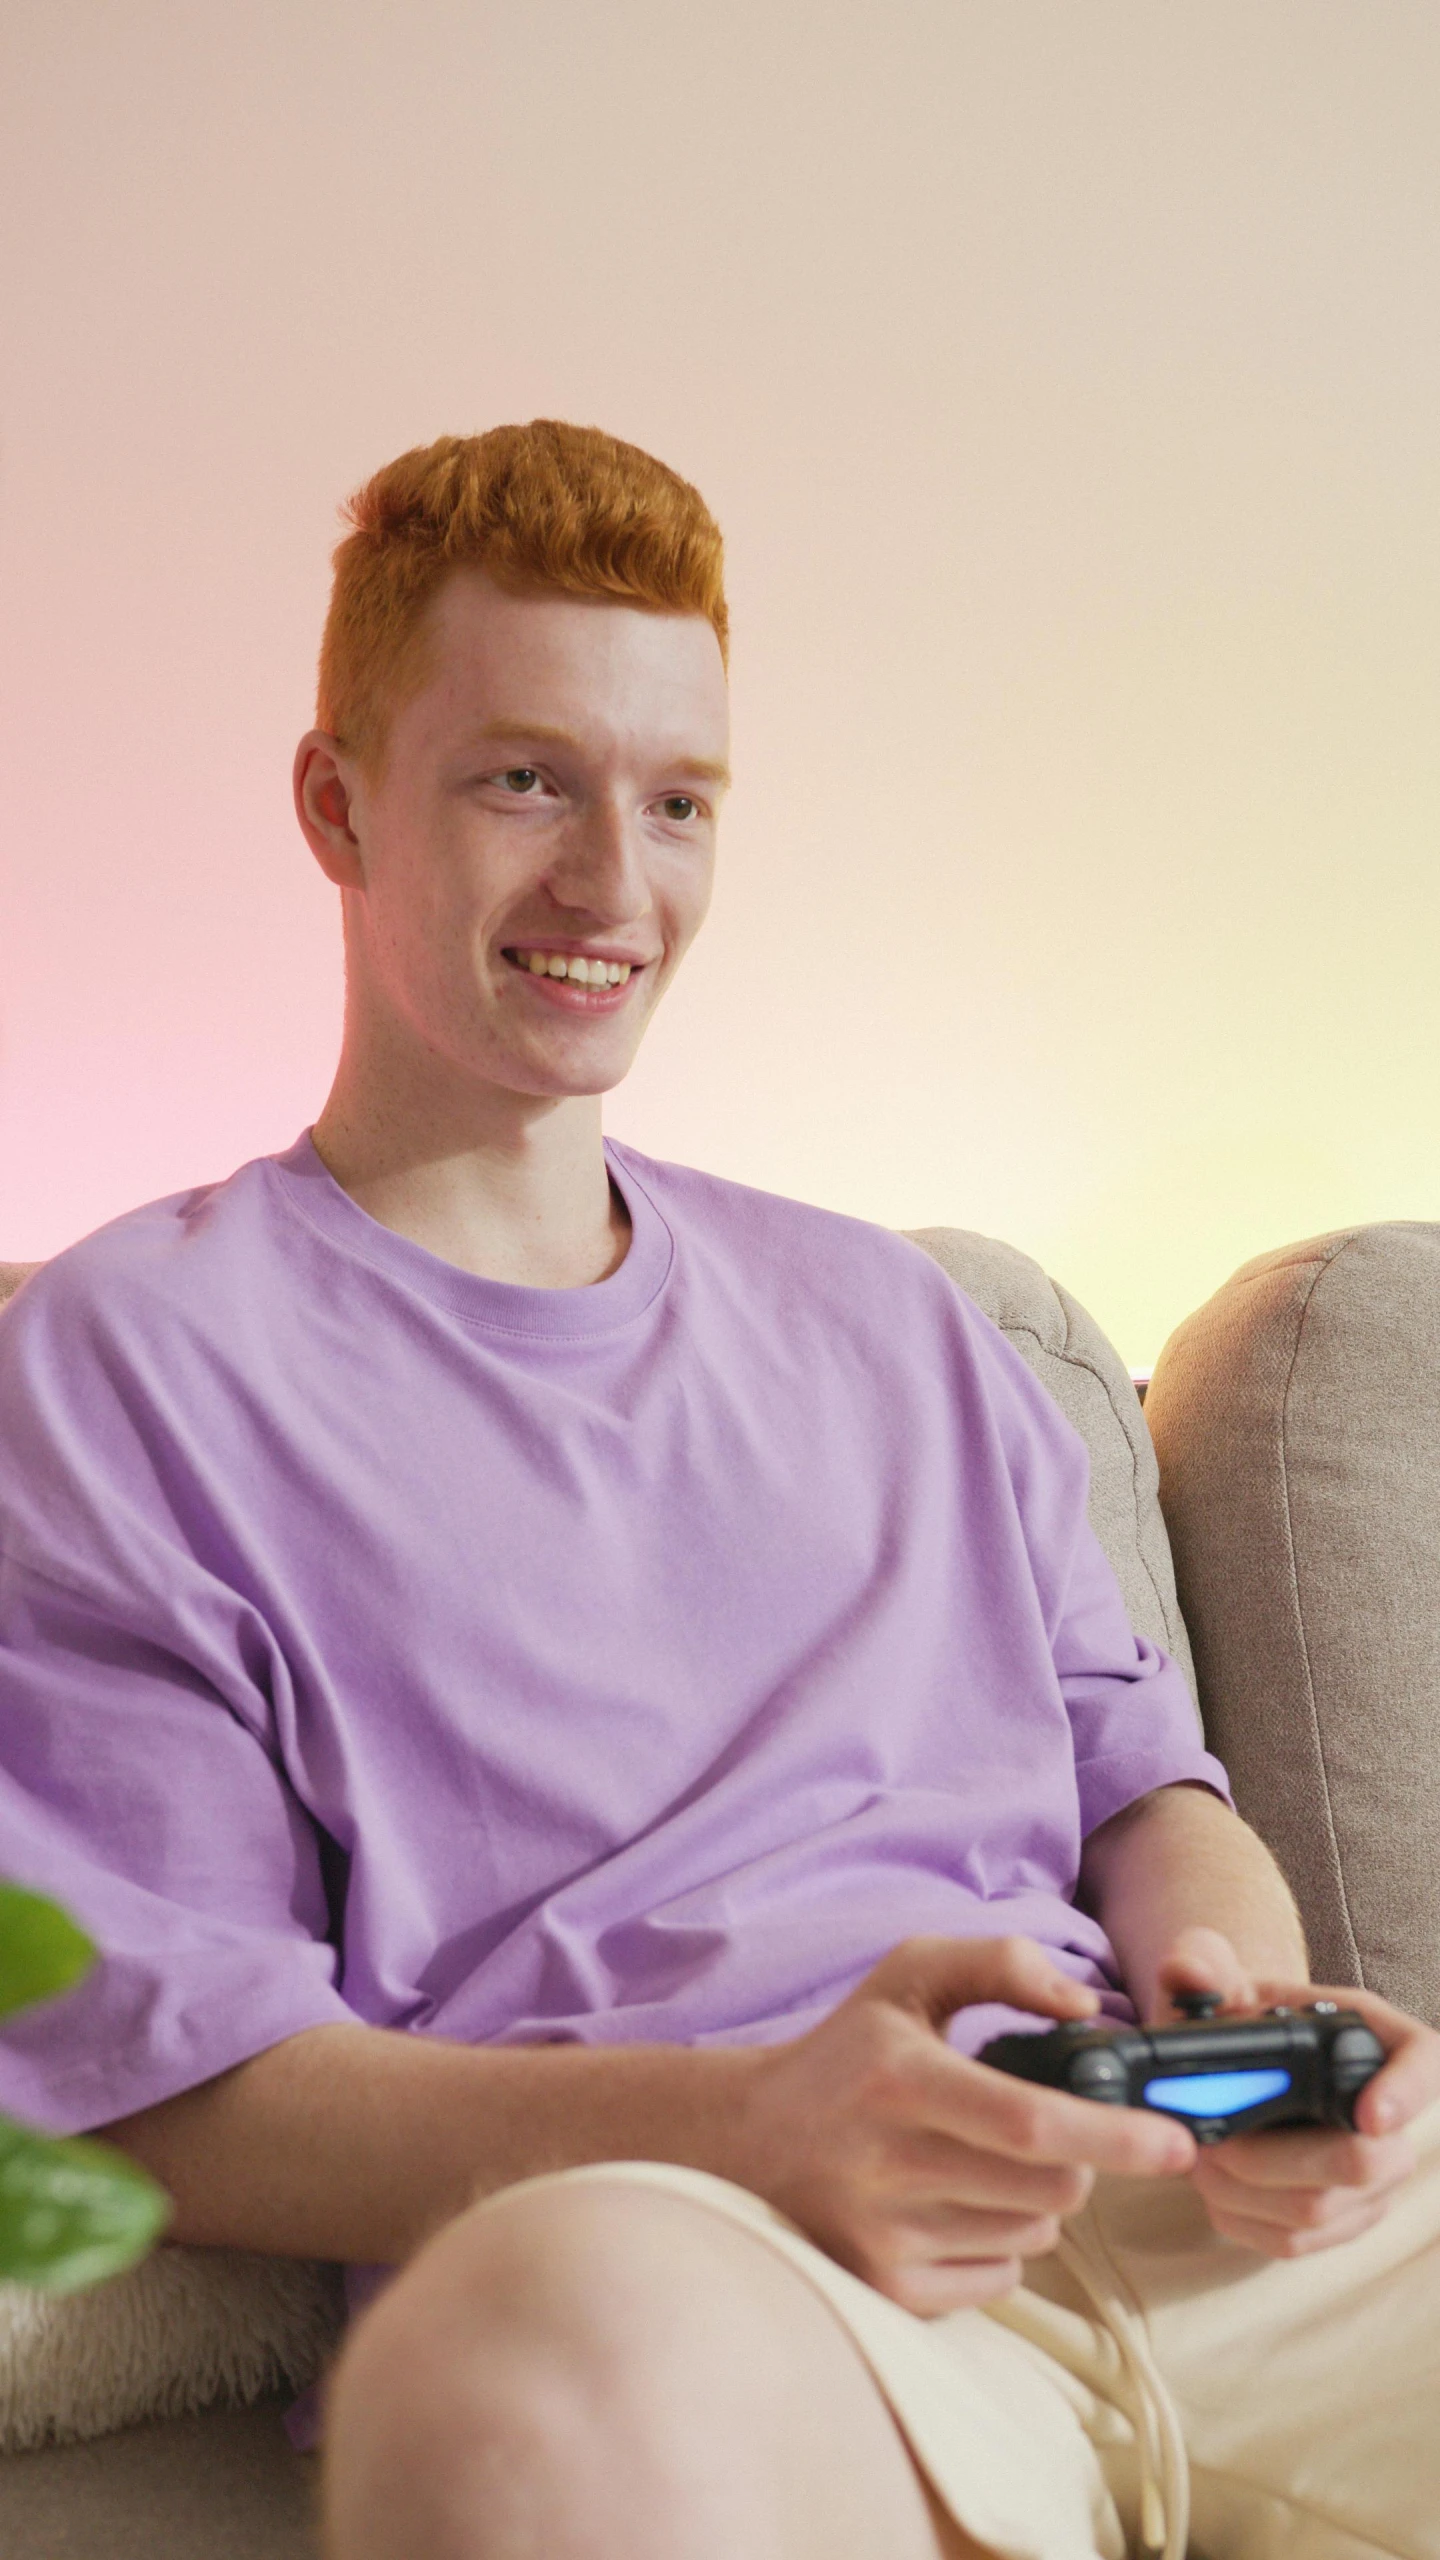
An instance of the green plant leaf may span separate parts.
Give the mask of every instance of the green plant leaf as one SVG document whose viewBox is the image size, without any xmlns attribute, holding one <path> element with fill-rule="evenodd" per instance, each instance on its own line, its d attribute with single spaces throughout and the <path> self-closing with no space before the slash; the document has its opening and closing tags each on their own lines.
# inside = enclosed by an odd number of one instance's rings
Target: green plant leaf
<svg viewBox="0 0 1440 2560">
<path fill-rule="evenodd" d="M 146 2253 L 170 2216 L 170 2200 L 148 2175 L 118 2150 L 84 2138 L 47 2138 L 0 2116 L 0 2278 L 49 2292 L 70 2292 L 118 2274 Z"/>
<path fill-rule="evenodd" d="M 0 1883 L 0 2016 L 71 1989 L 87 1973 L 95 1958 L 94 1944 L 54 1901 L 11 1884 Z"/>
</svg>

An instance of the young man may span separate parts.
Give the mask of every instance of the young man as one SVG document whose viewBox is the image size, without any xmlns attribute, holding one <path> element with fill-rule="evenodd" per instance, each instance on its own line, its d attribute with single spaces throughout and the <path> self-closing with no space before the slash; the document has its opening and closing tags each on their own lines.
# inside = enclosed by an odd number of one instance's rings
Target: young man
<svg viewBox="0 0 1440 2560">
<path fill-rule="evenodd" d="M 296 758 L 299 822 L 344 907 L 348 1007 L 339 1073 L 319 1121 L 287 1154 L 122 1219 L 48 1266 L 0 1324 L 2 1869 L 67 1898 L 106 1950 L 92 1983 L 7 2030 L 0 2097 L 58 2127 L 105 2126 L 172 2189 L 177 2239 L 337 2258 L 390 2282 L 355 2331 L 328 2402 L 327 2529 L 332 2560 L 1093 2560 L 1148 2546 L 1218 2560 L 1440 2554 L 1434 2410 L 1440 2039 L 1360 1995 L 1391 2055 L 1351 2134 L 1273 2132 L 1200 2154 L 1175 2122 L 1026 2087 L 969 2058 L 1003 2020 L 1168 2013 L 1176 1990 L 1211 1987 L 1235 2010 L 1306 1984 L 1290 1897 L 1200 1744 L 1179 1673 L 1133 1635 L 1086 1519 L 1084 1453 L 1021 1361 L 924 1256 L 890 1235 L 605 1146 L 599 1114 L 705 914 L 728 748 L 720 538 L 695 492 L 649 458 L 594 432 L 541 422 L 402 456 L 356 500 L 321 655 L 320 720 Z"/>
</svg>

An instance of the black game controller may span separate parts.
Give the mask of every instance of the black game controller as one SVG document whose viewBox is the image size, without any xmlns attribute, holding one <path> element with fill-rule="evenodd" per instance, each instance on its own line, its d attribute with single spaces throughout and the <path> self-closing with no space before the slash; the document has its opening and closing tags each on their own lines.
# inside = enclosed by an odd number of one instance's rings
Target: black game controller
<svg viewBox="0 0 1440 2560">
<path fill-rule="evenodd" d="M 1151 2108 L 1182 2119 L 1199 2143 L 1210 2144 L 1238 2132 L 1278 2126 L 1321 2125 L 1352 2128 L 1354 2101 L 1386 2059 L 1380 2041 L 1359 2014 L 1322 1999 L 1303 2009 L 1277 2007 L 1250 2019 L 1217 2018 L 1218 1994 L 1176 1994 L 1187 2023 L 1168 2029 L 1065 2022 L 1046 2032 L 1005 2034 L 989 2042 L 976 2057 L 995 2068 L 1107 2104 Z"/>
</svg>

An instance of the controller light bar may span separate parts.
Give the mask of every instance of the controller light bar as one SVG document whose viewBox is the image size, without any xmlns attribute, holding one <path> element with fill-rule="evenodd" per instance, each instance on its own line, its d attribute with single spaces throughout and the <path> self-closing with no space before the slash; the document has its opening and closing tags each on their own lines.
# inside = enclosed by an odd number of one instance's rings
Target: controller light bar
<svg viewBox="0 0 1440 2560">
<path fill-rule="evenodd" d="M 1207 2118 L 1231 2115 L 1284 2094 L 1291 2086 L 1291 2073 L 1279 2068 L 1154 2077 L 1144 2084 L 1143 2101 L 1153 2109 Z"/>
</svg>

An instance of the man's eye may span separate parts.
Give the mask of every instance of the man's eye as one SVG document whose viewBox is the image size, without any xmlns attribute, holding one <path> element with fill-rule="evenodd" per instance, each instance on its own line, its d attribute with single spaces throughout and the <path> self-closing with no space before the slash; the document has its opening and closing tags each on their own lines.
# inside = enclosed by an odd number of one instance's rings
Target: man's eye
<svg viewBox="0 0 1440 2560">
<path fill-rule="evenodd" d="M 536 769 L 525 767 L 508 769 L 499 777 L 503 787 L 517 796 L 530 795 L 540 778 Z"/>
<path fill-rule="evenodd" d="M 660 803 L 667 819 L 677 822 L 687 821 L 698 813 L 698 805 L 689 795 L 670 795 Z"/>
</svg>

